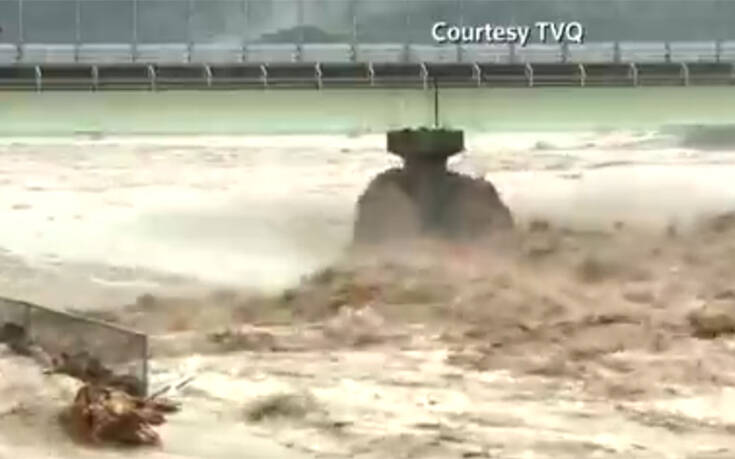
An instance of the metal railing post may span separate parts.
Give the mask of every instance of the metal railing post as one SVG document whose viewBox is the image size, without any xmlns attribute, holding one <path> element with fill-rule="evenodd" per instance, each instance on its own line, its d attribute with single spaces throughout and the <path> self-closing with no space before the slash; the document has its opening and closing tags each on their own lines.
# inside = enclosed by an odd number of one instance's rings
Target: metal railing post
<svg viewBox="0 0 735 459">
<path fill-rule="evenodd" d="M 208 88 L 211 88 L 213 83 L 213 74 L 210 66 L 206 64 L 203 67 L 204 72 L 206 80 L 206 84 Z"/>
<path fill-rule="evenodd" d="M 634 62 L 630 62 L 629 65 L 629 75 L 632 81 L 632 86 L 637 87 L 639 82 L 638 75 L 638 69 Z"/>
<path fill-rule="evenodd" d="M 424 62 L 420 62 L 420 77 L 422 81 L 422 87 L 424 90 L 428 89 L 428 84 L 429 72 L 427 66 Z"/>
<path fill-rule="evenodd" d="M 187 6 L 186 19 L 186 31 L 187 53 L 187 62 L 190 63 L 192 62 L 193 45 L 193 24 L 194 0 L 188 0 Z"/>
<path fill-rule="evenodd" d="M 241 5 L 242 12 L 243 28 L 241 32 L 241 45 L 240 62 L 247 62 L 248 58 L 247 56 L 248 42 L 249 44 L 248 35 L 248 26 L 249 4 L 248 0 L 242 0 Z"/>
<path fill-rule="evenodd" d="M 23 60 L 25 34 L 24 19 L 24 0 L 18 0 L 18 34 L 17 55 L 17 59 L 19 62 Z"/>
<path fill-rule="evenodd" d="M 689 86 L 690 82 L 690 74 L 689 69 L 686 63 L 682 62 L 680 64 L 681 69 L 680 71 L 681 75 L 682 83 L 685 86 Z"/>
<path fill-rule="evenodd" d="M 410 6 L 411 0 L 404 0 L 405 9 L 405 29 L 406 35 L 404 39 L 404 49 L 403 62 L 410 62 L 410 54 L 411 32 L 411 17 L 410 13 L 411 9 Z"/>
<path fill-rule="evenodd" d="M 586 84 L 587 76 L 586 70 L 583 64 L 579 62 L 578 67 L 580 82 L 580 86 L 585 88 Z"/>
<path fill-rule="evenodd" d="M 138 20 L 138 0 L 132 0 L 132 50 L 131 48 L 132 56 L 132 61 L 136 63 L 138 56 L 138 43 L 139 39 Z"/>
<path fill-rule="evenodd" d="M 264 89 L 268 89 L 268 72 L 266 64 L 261 64 L 260 67 L 261 74 L 260 76 L 263 86 Z"/>
<path fill-rule="evenodd" d="M 482 84 L 482 70 L 478 63 L 477 62 L 473 62 L 473 78 L 475 79 L 477 87 L 480 87 Z"/>
<path fill-rule="evenodd" d="M 529 62 L 525 62 L 525 70 L 524 72 L 527 80 L 527 84 L 529 88 L 535 87 L 534 86 L 534 71 L 532 66 Z"/>
<path fill-rule="evenodd" d="M 465 19 L 464 18 L 464 4 L 463 0 L 457 0 L 458 17 L 457 19 L 460 27 L 464 26 Z M 461 41 L 456 44 L 456 59 L 458 63 L 463 62 L 464 58 L 464 51 L 463 44 Z"/>
<path fill-rule="evenodd" d="M 315 76 L 317 87 L 320 91 L 323 87 L 323 74 L 320 63 L 318 61 L 315 65 Z"/>
<path fill-rule="evenodd" d="M 81 0 L 75 0 L 75 39 L 74 58 L 75 62 L 79 63 L 79 51 L 82 39 L 81 22 Z"/>
<path fill-rule="evenodd" d="M 304 0 L 297 0 L 297 25 L 299 30 L 298 41 L 298 45 L 303 45 L 305 38 L 304 34 L 305 16 L 305 9 Z"/>
<path fill-rule="evenodd" d="M 97 91 L 99 88 L 99 69 L 97 65 L 93 65 L 91 71 L 93 83 L 93 91 Z"/>
<path fill-rule="evenodd" d="M 35 79 L 36 91 L 41 93 L 43 83 L 42 81 L 43 77 L 41 68 L 38 64 L 34 67 Z"/>
<path fill-rule="evenodd" d="M 614 42 L 613 53 L 613 59 L 615 63 L 620 63 L 621 61 L 621 53 L 620 44 L 619 40 Z"/>
<path fill-rule="evenodd" d="M 358 36 L 359 32 L 358 27 L 359 27 L 358 18 L 358 0 L 351 0 L 350 4 L 351 20 L 352 22 L 351 39 L 353 47 L 356 47 L 358 40 Z"/>
</svg>

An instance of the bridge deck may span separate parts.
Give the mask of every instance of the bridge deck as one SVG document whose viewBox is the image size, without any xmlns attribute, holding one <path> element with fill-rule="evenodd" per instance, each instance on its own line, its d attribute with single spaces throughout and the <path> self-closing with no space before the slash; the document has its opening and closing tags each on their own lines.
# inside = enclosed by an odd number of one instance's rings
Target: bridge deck
<svg viewBox="0 0 735 459">
<path fill-rule="evenodd" d="M 436 80 L 441 87 L 530 87 L 563 86 L 579 87 L 592 86 L 646 86 L 735 85 L 735 63 L 678 63 L 604 64 L 564 63 L 511 64 L 447 63 L 302 63 L 180 64 L 20 64 L 0 65 L 0 90 L 121 90 L 212 89 L 312 88 L 317 89 L 342 88 L 410 88 L 429 89 Z"/>
</svg>

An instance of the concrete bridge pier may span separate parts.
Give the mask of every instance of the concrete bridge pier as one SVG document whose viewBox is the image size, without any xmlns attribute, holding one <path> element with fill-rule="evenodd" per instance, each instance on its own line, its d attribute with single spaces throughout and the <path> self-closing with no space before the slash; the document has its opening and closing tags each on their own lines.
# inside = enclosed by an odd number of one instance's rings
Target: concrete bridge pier
<svg viewBox="0 0 735 459">
<path fill-rule="evenodd" d="M 374 178 L 358 201 L 354 231 L 354 244 L 373 244 L 429 237 L 454 240 L 468 240 L 488 235 L 493 232 L 513 228 L 511 213 L 502 201 L 491 183 L 447 170 L 447 159 L 464 150 L 464 133 L 458 130 L 438 129 L 406 129 L 389 132 L 387 136 L 387 148 L 389 152 L 403 158 L 403 168 L 389 169 Z"/>
</svg>

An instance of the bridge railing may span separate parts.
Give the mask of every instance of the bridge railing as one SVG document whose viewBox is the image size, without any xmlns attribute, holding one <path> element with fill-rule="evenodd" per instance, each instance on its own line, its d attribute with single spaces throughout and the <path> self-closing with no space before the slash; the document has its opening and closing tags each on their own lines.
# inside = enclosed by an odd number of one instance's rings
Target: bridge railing
<svg viewBox="0 0 735 459">
<path fill-rule="evenodd" d="M 366 43 L 304 43 L 270 43 L 243 45 L 228 43 L 148 43 L 135 46 L 128 43 L 114 43 L 50 44 L 46 43 L 0 44 L 0 65 L 15 64 L 110 64 L 114 63 L 167 64 L 199 63 L 206 64 L 269 63 L 299 62 L 304 63 L 347 63 L 351 62 L 410 63 L 568 63 L 646 63 L 689 62 L 715 63 L 735 61 L 735 40 L 728 41 L 678 42 L 605 42 L 570 45 L 533 44 L 523 47 L 505 44 L 487 45 L 443 45 L 386 43 L 382 44 Z"/>
</svg>

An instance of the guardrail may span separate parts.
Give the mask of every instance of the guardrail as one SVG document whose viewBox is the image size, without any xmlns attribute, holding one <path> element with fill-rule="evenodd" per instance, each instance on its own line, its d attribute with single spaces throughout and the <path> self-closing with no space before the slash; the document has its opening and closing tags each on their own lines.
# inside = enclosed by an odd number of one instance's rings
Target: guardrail
<svg viewBox="0 0 735 459">
<path fill-rule="evenodd" d="M 253 44 L 249 45 L 200 43 L 170 43 L 133 45 L 125 43 L 88 43 L 46 44 L 42 43 L 0 44 L 0 64 L 122 64 L 135 63 L 158 64 L 177 64 L 302 63 L 306 62 L 337 63 L 363 62 L 398 63 L 471 63 L 475 62 L 503 64 L 522 63 L 602 63 L 735 62 L 735 41 L 707 41 L 703 42 L 605 42 L 570 45 L 533 44 L 523 47 L 512 45 L 432 45 L 388 43 L 384 44 L 313 43 L 299 44 Z"/>
<path fill-rule="evenodd" d="M 124 44 L 58 44 L 54 45 L 26 44 L 19 46 L 0 45 L 0 88 L 24 90 L 69 89 L 84 90 L 129 89 L 157 90 L 182 88 L 203 89 L 232 89 L 306 87 L 319 89 L 338 87 L 430 87 L 430 80 L 439 79 L 444 86 L 510 87 L 571 86 L 729 85 L 734 83 L 735 41 L 707 42 L 613 42 L 576 45 L 530 45 L 521 49 L 511 45 L 483 45 L 443 46 L 395 44 L 264 44 L 236 47 L 231 45 L 193 44 L 141 45 L 137 48 Z"/>
<path fill-rule="evenodd" d="M 209 64 L 113 64 L 109 65 L 61 64 L 0 66 L 0 90 L 119 90 L 132 89 L 153 91 L 175 89 L 198 89 L 202 90 L 284 88 L 310 88 L 319 90 L 334 88 L 407 88 L 428 89 L 436 79 L 443 87 L 534 87 L 565 86 L 569 87 L 731 85 L 735 84 L 735 63 L 701 63 L 697 62 L 659 63 L 584 63 L 498 64 L 473 62 L 475 63 L 347 63 Z"/>
</svg>

